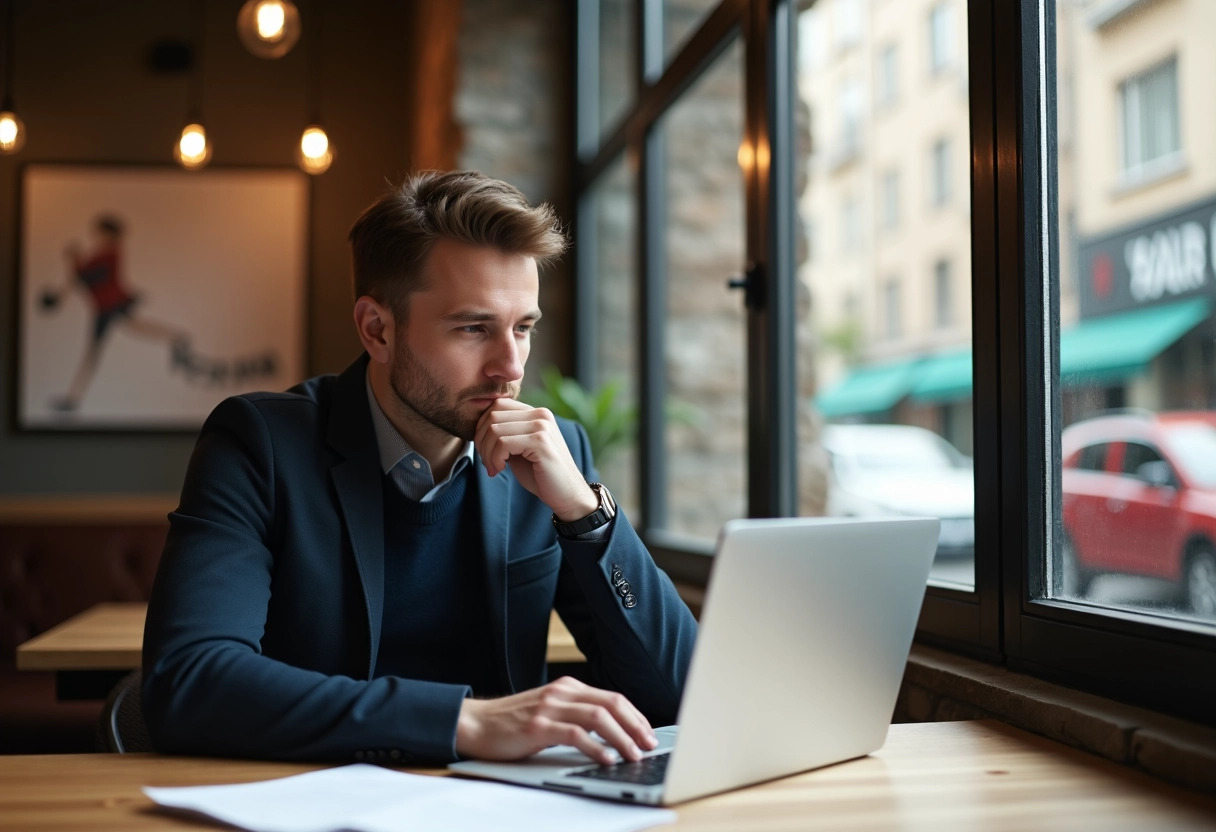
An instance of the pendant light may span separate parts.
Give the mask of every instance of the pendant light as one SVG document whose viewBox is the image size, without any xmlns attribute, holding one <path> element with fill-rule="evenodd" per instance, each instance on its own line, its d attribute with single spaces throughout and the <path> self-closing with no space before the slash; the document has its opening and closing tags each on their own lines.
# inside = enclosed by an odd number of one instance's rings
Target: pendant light
<svg viewBox="0 0 1216 832">
<path fill-rule="evenodd" d="M 193 17 L 193 42 L 191 52 L 192 63 L 189 84 L 188 119 L 174 147 L 174 159 L 186 170 L 199 170 L 211 162 L 212 146 L 207 137 L 201 119 L 203 80 L 203 36 L 205 21 L 205 6 L 203 0 L 194 0 Z"/>
<path fill-rule="evenodd" d="M 328 170 L 335 156 L 334 148 L 321 124 L 320 111 L 320 89 L 322 76 L 322 38 L 323 26 L 321 20 L 322 0 L 314 0 L 315 19 L 310 23 L 309 35 L 305 42 L 306 71 L 305 96 L 311 111 L 310 122 L 305 128 L 296 147 L 296 162 L 303 171 L 312 175 L 321 174 Z"/>
<path fill-rule="evenodd" d="M 239 11 L 237 21 L 237 32 L 242 43 L 255 56 L 266 59 L 275 59 L 286 55 L 299 40 L 301 32 L 300 18 L 296 6 L 288 0 L 246 0 Z"/>
<path fill-rule="evenodd" d="M 26 127 L 15 111 L 12 99 L 12 83 L 14 68 L 15 38 L 14 34 L 15 12 L 15 0 L 8 0 L 4 38 L 4 76 L 3 97 L 0 101 L 0 153 L 13 154 L 21 150 L 24 145 L 26 137 Z"/>
</svg>

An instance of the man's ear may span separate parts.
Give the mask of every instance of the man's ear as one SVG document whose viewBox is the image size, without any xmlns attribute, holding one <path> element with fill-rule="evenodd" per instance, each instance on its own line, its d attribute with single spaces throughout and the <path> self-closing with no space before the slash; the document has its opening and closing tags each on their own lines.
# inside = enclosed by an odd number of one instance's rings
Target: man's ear
<svg viewBox="0 0 1216 832">
<path fill-rule="evenodd" d="M 356 301 L 354 307 L 354 320 L 361 343 L 373 361 L 386 365 L 391 360 L 393 341 L 396 333 L 394 320 L 390 310 L 369 296 L 361 296 Z"/>
</svg>

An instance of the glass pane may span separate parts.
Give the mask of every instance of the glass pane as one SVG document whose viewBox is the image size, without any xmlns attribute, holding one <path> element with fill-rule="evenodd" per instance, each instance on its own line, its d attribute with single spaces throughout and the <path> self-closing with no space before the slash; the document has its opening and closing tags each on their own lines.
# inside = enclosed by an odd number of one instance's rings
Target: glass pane
<svg viewBox="0 0 1216 832">
<path fill-rule="evenodd" d="M 624 112 L 633 104 L 636 87 L 636 0 L 600 0 L 599 33 L 599 111 L 601 136 L 611 133 L 617 126 Z"/>
<path fill-rule="evenodd" d="M 1216 297 L 1216 168 L 1210 164 L 1216 122 L 1211 105 L 1216 83 L 1202 62 L 1210 56 L 1216 23 L 1206 3 L 1170 3 L 1104 7 L 1058 2 L 1056 75 L 1059 197 L 1059 378 L 1055 380 L 1062 432 L 1053 461 L 1060 478 L 1062 500 L 1056 520 L 1056 546 L 1047 564 L 1047 595 L 1113 608 L 1137 609 L 1216 624 Z"/>
<path fill-rule="evenodd" d="M 670 62 L 689 38 L 718 4 L 720 0 L 664 0 L 663 9 L 663 41 L 665 48 L 666 62 Z"/>
<path fill-rule="evenodd" d="M 667 493 L 667 530 L 714 539 L 725 520 L 744 516 L 746 495 L 745 390 L 746 343 L 742 296 L 726 287 L 728 277 L 739 272 L 744 261 L 744 192 L 739 160 L 743 128 L 743 50 L 737 40 L 676 104 L 660 124 L 665 141 L 667 204 L 665 239 L 667 261 L 667 319 L 665 331 Z"/>
<path fill-rule="evenodd" d="M 638 451 L 636 439 L 638 316 L 637 281 L 635 270 L 636 207 L 634 181 L 622 157 L 601 176 L 591 190 L 594 214 L 594 244 L 597 293 L 596 326 L 596 372 L 598 385 L 618 385 L 618 406 L 633 415 L 621 442 L 599 452 L 596 460 L 602 479 L 611 489 L 623 509 L 636 523 L 639 519 Z"/>
<path fill-rule="evenodd" d="M 966 588 L 974 585 L 974 476 L 972 462 L 970 215 L 965 1 L 866 4 L 857 0 L 821 0 L 803 6 L 797 21 L 797 89 L 798 207 L 802 234 L 798 264 L 799 510 L 803 515 L 928 515 L 941 517 L 942 529 L 931 581 Z"/>
</svg>

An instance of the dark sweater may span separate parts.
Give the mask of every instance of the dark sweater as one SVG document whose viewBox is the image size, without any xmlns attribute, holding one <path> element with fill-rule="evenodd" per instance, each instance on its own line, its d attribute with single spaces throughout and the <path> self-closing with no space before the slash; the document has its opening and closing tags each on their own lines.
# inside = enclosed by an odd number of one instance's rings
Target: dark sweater
<svg viewBox="0 0 1216 832">
<path fill-rule="evenodd" d="M 501 695 L 498 668 L 492 651 L 487 606 L 482 530 L 472 466 L 468 467 L 432 501 L 420 502 L 405 497 L 387 475 L 383 480 L 385 531 L 385 582 L 384 615 L 375 675 L 469 685 L 477 696 Z"/>
</svg>

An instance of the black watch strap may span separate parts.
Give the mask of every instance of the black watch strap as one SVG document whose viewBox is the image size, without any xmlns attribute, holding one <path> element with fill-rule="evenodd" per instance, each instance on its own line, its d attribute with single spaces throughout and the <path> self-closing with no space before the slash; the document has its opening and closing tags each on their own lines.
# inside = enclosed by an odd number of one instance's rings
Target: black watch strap
<svg viewBox="0 0 1216 832">
<path fill-rule="evenodd" d="M 609 490 L 600 483 L 589 483 L 590 488 L 596 493 L 599 503 L 595 511 L 583 518 L 568 523 L 562 521 L 554 514 L 552 520 L 558 534 L 563 537 L 571 538 L 586 534 L 605 525 L 612 520 L 616 512 L 616 504 Z"/>
</svg>

